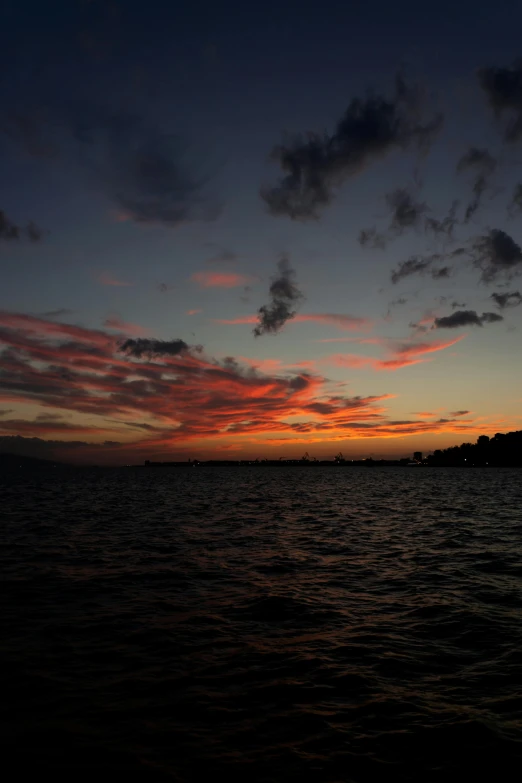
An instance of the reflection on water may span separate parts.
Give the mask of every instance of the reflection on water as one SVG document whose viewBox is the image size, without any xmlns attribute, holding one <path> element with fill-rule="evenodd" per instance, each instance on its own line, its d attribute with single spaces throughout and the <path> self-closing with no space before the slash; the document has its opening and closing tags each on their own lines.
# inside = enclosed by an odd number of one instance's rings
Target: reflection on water
<svg viewBox="0 0 522 783">
<path fill-rule="evenodd" d="M 57 780 L 198 781 L 225 775 L 227 781 L 443 781 L 474 778 L 517 780 L 522 753 L 522 472 L 517 470 L 257 469 L 117 470 L 6 476 L 0 485 L 2 604 L 2 694 L 10 710 L 3 734 L 20 774 L 31 772 Z"/>
</svg>

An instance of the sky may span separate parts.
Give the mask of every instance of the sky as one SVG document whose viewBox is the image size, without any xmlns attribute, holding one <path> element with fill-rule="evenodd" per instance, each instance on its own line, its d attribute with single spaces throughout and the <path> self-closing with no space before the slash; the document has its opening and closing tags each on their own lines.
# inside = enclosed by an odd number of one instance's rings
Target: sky
<svg viewBox="0 0 522 783">
<path fill-rule="evenodd" d="M 36 2 L 5 0 L 0 53 L 0 450 L 75 462 L 123 464 L 147 460 L 299 458 L 306 452 L 318 458 L 396 458 L 474 440 L 480 435 L 522 429 L 522 59 L 520 3 L 503 0 L 477 10 L 477 3 L 331 2 L 326 9 L 303 3 L 184 3 L 84 0 Z"/>
</svg>

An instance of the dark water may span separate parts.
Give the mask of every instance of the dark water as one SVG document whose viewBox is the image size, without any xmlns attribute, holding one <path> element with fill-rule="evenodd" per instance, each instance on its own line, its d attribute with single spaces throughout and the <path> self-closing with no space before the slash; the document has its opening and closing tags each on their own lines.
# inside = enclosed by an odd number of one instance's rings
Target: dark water
<svg viewBox="0 0 522 783">
<path fill-rule="evenodd" d="M 439 469 L 244 469 L 90 471 L 8 476 L 1 478 L 2 668 L 4 764 L 15 762 L 20 774 L 63 781 L 198 781 L 222 777 L 228 781 L 440 781 L 476 779 L 519 780 L 522 757 L 522 471 Z"/>
</svg>

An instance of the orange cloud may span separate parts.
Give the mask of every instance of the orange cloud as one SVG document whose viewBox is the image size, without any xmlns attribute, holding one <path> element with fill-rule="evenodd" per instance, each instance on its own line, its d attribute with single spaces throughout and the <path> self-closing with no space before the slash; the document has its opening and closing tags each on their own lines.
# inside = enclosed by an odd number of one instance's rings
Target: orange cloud
<svg viewBox="0 0 522 783">
<path fill-rule="evenodd" d="M 393 395 L 346 396 L 340 387 L 301 363 L 284 366 L 267 359 L 263 369 L 229 358 L 220 360 L 207 356 L 200 347 L 190 347 L 181 341 L 155 341 L 155 351 L 135 357 L 123 351 L 119 335 L 16 313 L 0 312 L 0 342 L 5 348 L 0 369 L 0 400 L 11 408 L 18 403 L 31 403 L 45 410 L 74 413 L 75 423 L 63 422 L 60 415 L 45 415 L 34 420 L 0 417 L 0 436 L 55 434 L 64 437 L 78 432 L 86 439 L 75 446 L 78 461 L 91 455 L 97 443 L 104 460 L 124 461 L 162 455 L 168 458 L 188 447 L 195 448 L 258 443 L 272 449 L 276 443 L 292 443 L 299 448 L 305 443 L 334 443 L 355 438 L 389 438 L 426 433 L 462 433 L 488 431 L 486 422 L 446 420 L 429 421 L 417 419 L 395 420 L 390 417 L 387 406 Z M 371 362 L 386 364 L 421 361 L 405 354 Z M 367 362 L 369 357 L 356 357 L 352 362 Z M 428 353 L 432 345 L 415 348 Z M 61 440 L 55 447 L 66 449 Z M 350 355 L 341 358 L 350 362 Z"/>
<path fill-rule="evenodd" d="M 198 314 L 202 312 L 202 310 L 200 309 L 191 309 L 187 311 L 186 310 L 186 315 L 192 316 Z"/>
<path fill-rule="evenodd" d="M 192 281 L 205 288 L 213 287 L 228 288 L 240 287 L 246 285 L 251 282 L 252 278 L 236 273 L 203 271 L 194 273 L 191 277 Z"/>
</svg>

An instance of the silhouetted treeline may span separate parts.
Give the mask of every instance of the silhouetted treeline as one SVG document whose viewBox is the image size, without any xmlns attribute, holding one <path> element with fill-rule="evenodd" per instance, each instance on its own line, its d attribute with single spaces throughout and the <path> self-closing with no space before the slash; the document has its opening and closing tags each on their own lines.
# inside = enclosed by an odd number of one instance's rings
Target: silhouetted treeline
<svg viewBox="0 0 522 783">
<path fill-rule="evenodd" d="M 437 450 L 431 455 L 427 457 L 427 464 L 431 466 L 490 466 L 509 467 L 522 466 L 522 430 L 506 433 L 497 433 L 491 438 L 484 435 L 480 436 L 475 444 L 467 443 L 441 450 Z"/>
<path fill-rule="evenodd" d="M 178 467 L 182 468 L 191 467 L 243 467 L 248 466 L 261 467 L 278 467 L 295 466 L 309 468 L 324 466 L 363 466 L 368 467 L 381 466 L 402 466 L 415 464 L 408 458 L 397 460 L 375 460 L 371 458 L 359 460 L 342 459 L 322 460 L 312 458 L 308 459 L 287 459 L 271 460 L 267 459 L 245 460 L 207 460 L 171 461 L 158 462 L 146 460 L 144 467 Z"/>
</svg>

